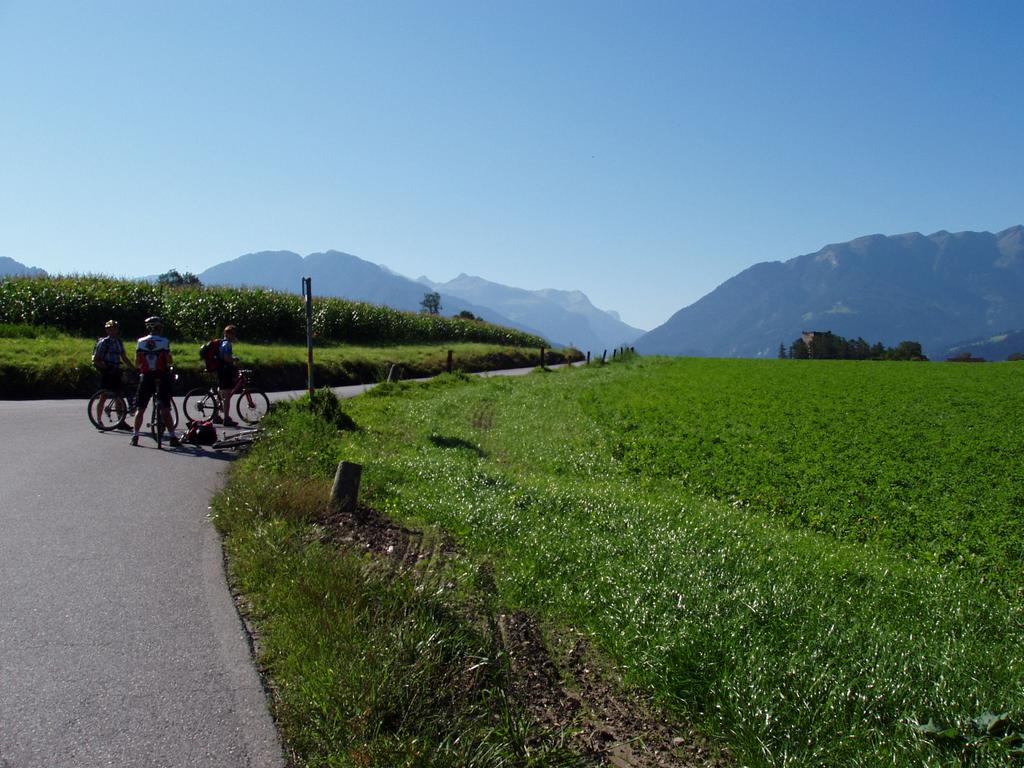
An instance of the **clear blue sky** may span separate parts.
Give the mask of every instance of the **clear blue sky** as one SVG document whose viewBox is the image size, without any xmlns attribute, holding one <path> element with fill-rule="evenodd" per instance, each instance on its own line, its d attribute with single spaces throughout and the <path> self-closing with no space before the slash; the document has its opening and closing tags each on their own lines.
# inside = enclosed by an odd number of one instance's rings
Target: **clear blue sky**
<svg viewBox="0 0 1024 768">
<path fill-rule="evenodd" d="M 632 324 L 650 329 L 754 262 L 786 259 L 865 234 L 1000 229 L 1024 222 L 1023 2 L 672 2 L 533 0 L 302 2 L 0 0 L 0 255 L 55 272 L 94 272 L 134 276 L 175 269 L 195 271 L 256 250 L 344 250 L 409 276 L 448 280 L 462 271 L 519 287 L 579 289 Z"/>
</svg>

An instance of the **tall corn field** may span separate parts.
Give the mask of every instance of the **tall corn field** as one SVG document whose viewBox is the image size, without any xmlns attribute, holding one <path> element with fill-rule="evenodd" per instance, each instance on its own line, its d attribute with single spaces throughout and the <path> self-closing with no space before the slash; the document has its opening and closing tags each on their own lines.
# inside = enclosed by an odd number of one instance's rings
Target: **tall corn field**
<svg viewBox="0 0 1024 768">
<path fill-rule="evenodd" d="M 305 341 L 305 313 L 303 300 L 299 295 L 264 289 L 213 287 L 168 287 L 142 281 L 123 280 L 98 276 L 67 276 L 63 277 L 11 277 L 0 280 L 0 323 L 48 325 L 76 335 L 94 336 L 102 332 L 103 324 L 110 319 L 118 320 L 125 336 L 143 335 L 145 317 L 158 314 L 166 320 L 168 334 L 175 339 L 195 340 L 218 336 L 227 323 L 237 324 L 248 341 Z M 382 306 L 330 297 L 314 298 L 313 328 L 315 337 L 322 341 L 362 343 L 411 343 L 455 341 L 492 343 L 532 347 L 547 346 L 545 339 L 517 330 L 478 321 L 405 312 Z"/>
</svg>

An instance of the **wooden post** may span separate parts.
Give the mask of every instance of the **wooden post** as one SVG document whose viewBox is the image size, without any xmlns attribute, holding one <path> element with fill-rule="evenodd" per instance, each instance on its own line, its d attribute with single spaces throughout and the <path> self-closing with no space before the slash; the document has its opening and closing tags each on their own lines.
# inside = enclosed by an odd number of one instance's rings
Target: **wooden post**
<svg viewBox="0 0 1024 768">
<path fill-rule="evenodd" d="M 358 464 L 342 460 L 338 465 L 332 489 L 330 502 L 332 507 L 337 510 L 348 513 L 354 513 L 357 507 L 362 466 Z"/>
<path fill-rule="evenodd" d="M 543 368 L 545 367 L 545 348 L 541 346 L 540 351 L 540 367 Z"/>
<path fill-rule="evenodd" d="M 607 350 L 605 349 L 602 354 L 602 358 L 601 359 L 603 365 L 606 361 L 606 358 Z"/>
<path fill-rule="evenodd" d="M 447 358 L 446 369 L 449 374 L 453 371 L 453 350 L 448 350 L 447 354 Z"/>
<path fill-rule="evenodd" d="M 303 277 L 302 281 L 303 295 L 305 299 L 306 330 L 307 338 L 307 364 L 308 390 L 311 402 L 314 395 L 313 354 L 312 325 L 312 304 L 311 277 Z"/>
<path fill-rule="evenodd" d="M 586 364 L 589 365 L 591 361 L 591 351 L 589 350 L 587 351 L 586 360 Z"/>
</svg>

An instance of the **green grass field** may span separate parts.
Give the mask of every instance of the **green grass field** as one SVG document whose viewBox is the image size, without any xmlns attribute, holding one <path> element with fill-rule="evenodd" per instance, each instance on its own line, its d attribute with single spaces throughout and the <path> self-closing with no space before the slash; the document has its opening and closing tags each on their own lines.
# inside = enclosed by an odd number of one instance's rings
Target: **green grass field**
<svg viewBox="0 0 1024 768">
<path fill-rule="evenodd" d="M 360 429 L 345 432 L 293 405 L 272 419 L 275 437 L 260 444 L 239 468 L 215 511 L 237 579 L 259 609 L 269 638 L 288 609 L 288 597 L 266 602 L 266 583 L 280 584 L 258 562 L 287 551 L 309 558 L 317 524 L 276 511 L 296 506 L 289 491 L 278 505 L 254 502 L 248 488 L 327 487 L 340 458 L 363 463 L 366 500 L 405 523 L 450 531 L 468 563 L 493 565 L 498 601 L 584 633 L 671 718 L 694 724 L 728 746 L 739 764 L 752 766 L 1019 765 L 1024 714 L 1024 607 L 1021 600 L 1022 538 L 1019 525 L 1024 367 L 1012 364 L 978 365 L 653 359 L 533 375 L 522 380 L 442 378 L 435 384 L 388 386 L 343 406 Z M 262 660 L 284 691 L 335 690 L 341 658 L 299 668 L 282 663 L 299 640 L 283 635 Z M 310 764 L 354 764 L 329 757 L 336 731 L 303 729 L 301 757 Z M 277 705 L 282 722 L 307 722 L 308 697 L 283 695 Z M 342 722 L 363 705 L 334 699 L 332 712 Z M 331 623 L 306 621 L 322 649 Z M 306 603 L 318 588 L 291 581 Z M 323 593 L 321 611 L 335 600 Z"/>
</svg>

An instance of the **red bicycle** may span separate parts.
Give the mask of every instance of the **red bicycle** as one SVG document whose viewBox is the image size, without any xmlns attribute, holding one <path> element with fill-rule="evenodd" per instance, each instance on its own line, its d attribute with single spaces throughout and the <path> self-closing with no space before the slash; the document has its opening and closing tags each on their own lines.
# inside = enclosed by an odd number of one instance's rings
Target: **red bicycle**
<svg viewBox="0 0 1024 768">
<path fill-rule="evenodd" d="M 269 409 L 270 402 L 266 393 L 249 385 L 249 381 L 253 376 L 253 370 L 240 370 L 241 389 L 234 395 L 235 404 L 234 409 L 240 421 L 248 425 L 253 425 L 259 422 Z M 184 398 L 183 407 L 186 418 L 190 421 L 201 421 L 212 420 L 216 414 L 220 413 L 227 418 L 230 414 L 223 414 L 221 410 L 222 403 L 218 386 L 214 384 L 208 388 L 201 387 L 190 390 Z"/>
</svg>

